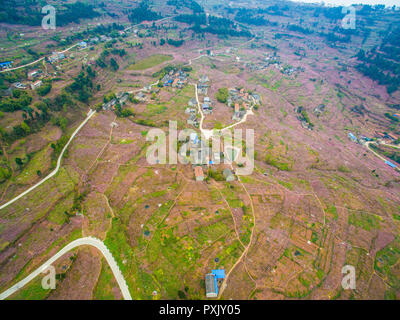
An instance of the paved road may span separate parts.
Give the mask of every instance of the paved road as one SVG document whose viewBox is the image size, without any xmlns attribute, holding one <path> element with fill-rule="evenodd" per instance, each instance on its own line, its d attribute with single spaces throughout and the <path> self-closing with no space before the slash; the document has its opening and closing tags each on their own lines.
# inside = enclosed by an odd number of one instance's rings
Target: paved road
<svg viewBox="0 0 400 320">
<path fill-rule="evenodd" d="M 246 113 L 241 120 L 237 122 L 227 126 L 219 130 L 215 130 L 203 129 L 203 122 L 205 117 L 202 111 L 201 105 L 198 96 L 197 84 L 194 84 L 195 88 L 195 94 L 198 107 L 198 112 L 200 113 L 201 117 L 199 125 L 199 129 L 206 139 L 208 139 L 214 135 L 214 131 L 218 132 L 220 134 L 224 131 L 236 126 L 247 121 L 247 116 L 250 115 L 254 115 L 252 108 L 246 111 Z"/>
<path fill-rule="evenodd" d="M 178 15 L 174 15 L 172 16 L 166 17 L 158 20 L 152 21 L 155 23 L 163 21 L 169 19 L 176 17 Z M 124 29 L 124 31 L 126 31 L 134 27 L 141 25 L 141 23 L 135 25 L 133 25 Z"/>
<path fill-rule="evenodd" d="M 373 141 L 369 141 L 365 144 L 367 148 L 367 149 L 372 152 L 376 156 L 386 163 L 386 161 L 390 161 L 389 160 L 385 158 L 376 152 L 372 149 L 370 148 L 370 144 L 372 143 L 376 143 Z M 382 145 L 389 146 L 395 148 L 400 148 L 399 146 L 392 145 L 390 144 L 382 143 Z M 398 171 L 399 170 L 398 166 L 397 168 L 393 168 Z"/>
<path fill-rule="evenodd" d="M 8 69 L 7 69 L 0 71 L 0 73 L 11 71 L 23 68 L 37 63 L 45 59 L 45 57 L 43 57 L 39 59 L 30 63 L 20 66 Z M 76 44 L 62 51 L 58 52 L 59 53 L 64 53 L 68 51 L 78 45 L 79 44 Z"/>
<path fill-rule="evenodd" d="M 381 160 L 385 162 L 388 160 L 386 159 L 382 156 L 376 152 L 372 149 L 370 148 L 370 144 L 372 143 L 376 143 L 373 141 L 369 141 L 367 142 L 366 143 L 367 149 L 374 153 L 374 155 L 381 159 Z"/>
<path fill-rule="evenodd" d="M 62 150 L 58 158 L 56 168 L 47 176 L 36 184 L 25 191 L 23 192 L 19 195 L 11 200 L 0 206 L 0 210 L 5 208 L 38 187 L 46 181 L 52 177 L 58 172 L 61 165 L 62 158 L 66 150 L 76 135 L 80 130 L 96 112 L 97 111 L 90 110 L 87 116 L 87 117 L 73 133 L 71 136 L 69 140 Z"/>
<path fill-rule="evenodd" d="M 23 279 L 7 290 L 0 294 L 0 300 L 4 300 L 11 295 L 24 286 L 45 270 L 51 265 L 58 259 L 66 253 L 79 246 L 85 245 L 89 245 L 94 247 L 101 251 L 108 263 L 119 286 L 123 296 L 124 300 L 132 300 L 128 287 L 124 278 L 114 258 L 108 249 L 101 240 L 93 237 L 86 237 L 75 240 L 67 245 L 48 260 L 33 272 Z"/>
<path fill-rule="evenodd" d="M 30 63 L 20 66 L 8 69 L 2 70 L 1 69 L 0 73 L 17 70 L 18 69 L 24 68 L 37 63 L 46 58 L 44 57 Z M 175 16 L 171 16 L 167 17 L 154 21 L 155 23 L 159 22 L 172 18 L 176 17 L 178 15 L 173 15 Z M 58 52 L 59 53 L 64 53 L 68 51 L 78 45 L 78 43 L 77 43 L 72 46 L 62 51 Z M 126 28 L 126 29 L 123 30 L 126 31 L 134 27 L 141 25 L 142 24 L 137 24 Z"/>
</svg>

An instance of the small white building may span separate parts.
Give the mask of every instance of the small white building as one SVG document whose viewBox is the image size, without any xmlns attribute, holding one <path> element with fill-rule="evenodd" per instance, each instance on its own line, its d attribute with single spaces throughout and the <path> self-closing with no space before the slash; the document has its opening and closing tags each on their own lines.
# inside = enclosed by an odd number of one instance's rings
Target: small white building
<svg viewBox="0 0 400 320">
<path fill-rule="evenodd" d="M 40 80 L 37 81 L 31 84 L 31 89 L 33 90 L 38 88 L 42 85 L 42 81 Z"/>
</svg>

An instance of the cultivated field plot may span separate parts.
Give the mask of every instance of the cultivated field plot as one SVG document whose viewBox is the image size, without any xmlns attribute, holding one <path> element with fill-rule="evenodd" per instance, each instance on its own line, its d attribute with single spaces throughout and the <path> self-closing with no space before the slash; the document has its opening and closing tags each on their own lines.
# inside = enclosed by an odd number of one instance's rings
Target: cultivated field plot
<svg viewBox="0 0 400 320">
<path fill-rule="evenodd" d="M 116 280 L 122 277 L 132 299 L 206 299 L 205 275 L 216 269 L 225 270 L 225 279 L 219 283 L 219 299 L 400 299 L 400 125 L 399 44 L 398 13 L 392 8 L 357 6 L 357 29 L 344 31 L 340 26 L 341 8 L 271 1 L 243 1 L 227 4 L 220 1 L 154 1 L 150 5 L 112 1 L 93 6 L 89 4 L 62 4 L 58 9 L 66 13 L 77 5 L 76 15 L 61 16 L 58 29 L 45 31 L 24 18 L 40 5 L 32 0 L 26 7 L 15 6 L 24 19 L 10 14 L 1 5 L 0 47 L 1 65 L 0 82 L 0 294 L 25 278 L 72 241 L 93 236 L 107 247 L 122 275 L 115 276 L 112 263 L 107 262 L 105 254 L 87 243 L 71 250 L 53 263 L 56 273 L 56 290 L 42 289 L 40 275 L 6 298 L 15 300 L 72 299 L 122 300 L 126 296 Z M 224 150 L 207 155 L 203 164 L 149 162 L 147 153 L 155 142 L 149 139 L 149 133 L 165 134 L 168 152 L 174 134 L 169 130 L 172 121 L 176 121 L 178 130 L 191 129 L 197 134 L 177 141 L 177 149 L 187 142 L 201 157 L 204 148 L 239 129 L 243 131 L 235 146 L 246 147 L 246 129 L 254 131 L 254 166 L 249 175 L 238 175 L 245 162 L 219 163 L 230 156 Z M 344 265 L 355 266 L 357 289 L 345 290 L 342 285 Z M 213 135 L 201 145 L 202 133 Z"/>
</svg>

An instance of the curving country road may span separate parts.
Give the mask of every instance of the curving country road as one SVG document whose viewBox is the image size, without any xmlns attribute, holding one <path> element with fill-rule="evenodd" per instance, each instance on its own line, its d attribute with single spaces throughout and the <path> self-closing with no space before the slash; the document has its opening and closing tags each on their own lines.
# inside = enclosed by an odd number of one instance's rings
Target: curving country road
<svg viewBox="0 0 400 320">
<path fill-rule="evenodd" d="M 35 64 L 45 59 L 47 57 L 41 57 L 43 58 L 39 58 L 39 59 L 27 64 L 20 66 L 12 68 L 7 69 L 0 71 L 0 73 L 11 71 L 13 71 L 19 69 L 24 68 L 31 65 Z M 58 52 L 59 53 L 64 53 L 68 51 L 78 45 L 78 43 L 62 51 Z"/>
<path fill-rule="evenodd" d="M 53 263 L 63 255 L 76 247 L 83 245 L 89 245 L 95 247 L 101 251 L 108 263 L 119 286 L 125 300 L 132 300 L 127 284 L 114 258 L 108 249 L 101 240 L 93 237 L 85 237 L 73 241 L 67 245 L 25 278 L 7 290 L 0 294 L 0 300 L 5 299 L 20 289 L 49 267 Z M 47 176 L 39 182 L 8 202 L 0 206 L 0 210 L 8 206 L 24 196 L 39 186 L 52 177 L 58 172 L 61 165 L 62 158 L 69 145 L 80 130 L 97 111 L 90 110 L 86 118 L 73 133 L 67 143 L 62 150 L 58 158 L 56 168 Z M 194 84 L 196 97 L 199 113 L 201 114 L 200 129 L 207 139 L 213 136 L 213 130 L 203 129 L 203 125 L 204 115 L 202 111 L 198 96 L 197 88 L 197 84 Z M 252 109 L 246 111 L 246 113 L 242 120 L 218 131 L 221 132 L 246 121 L 249 114 L 253 114 Z M 44 57 L 36 61 L 26 65 L 2 71 L 2 72 L 15 70 L 38 62 L 44 59 Z M 242 258 L 250 246 L 251 240 L 248 246 L 234 266 L 228 274 L 229 275 Z M 221 291 L 223 292 L 225 288 L 228 276 L 226 278 Z M 75 45 L 63 51 L 63 52 L 67 51 L 77 45 Z M 151 84 L 151 86 L 156 85 L 158 82 Z M 167 19 L 172 17 L 168 17 L 158 21 Z M 251 237 L 253 236 L 253 227 Z"/>
<path fill-rule="evenodd" d="M 58 259 L 66 253 L 70 251 L 79 246 L 86 245 L 92 246 L 98 249 L 102 253 L 110 267 L 122 293 L 124 300 L 132 300 L 128 287 L 124 278 L 114 258 L 108 249 L 101 240 L 93 237 L 85 237 L 73 241 L 67 245 L 49 259 L 38 268 L 26 277 L 7 290 L 0 294 L 0 300 L 3 300 L 13 294 L 32 280 L 44 271 Z"/>
<path fill-rule="evenodd" d="M 0 73 L 17 70 L 18 69 L 24 68 L 37 63 L 41 61 L 47 57 L 41 57 L 43 58 L 39 58 L 39 59 L 27 64 L 20 66 L 3 70 L 0 71 Z M 178 15 L 175 15 L 167 17 L 154 21 L 155 23 L 163 21 L 177 16 Z M 64 53 L 70 50 L 78 45 L 80 43 L 77 43 L 72 46 L 62 51 L 56 53 Z M 126 31 L 134 27 L 141 25 L 142 24 L 135 24 L 137 25 L 133 25 L 124 29 L 124 31 Z"/>
<path fill-rule="evenodd" d="M 195 95 L 198 107 L 198 112 L 200 113 L 201 117 L 199 125 L 199 129 L 206 139 L 208 139 L 213 136 L 214 132 L 215 131 L 221 133 L 226 130 L 236 126 L 247 121 L 247 116 L 250 115 L 254 115 L 253 110 L 252 112 L 253 107 L 251 107 L 248 111 L 247 109 L 245 114 L 241 120 L 237 122 L 218 130 L 215 130 L 203 129 L 203 122 L 205 117 L 203 112 L 202 111 L 201 105 L 198 96 L 197 84 L 196 83 L 194 84 L 195 88 Z"/>
<path fill-rule="evenodd" d="M 68 141 L 62 150 L 58 158 L 56 167 L 50 174 L 40 181 L 16 197 L 0 206 L 0 210 L 5 208 L 38 187 L 46 181 L 52 177 L 58 172 L 61 165 L 62 158 L 65 152 L 69 145 L 76 135 L 80 130 L 96 112 L 97 111 L 91 110 L 90 110 L 86 118 L 73 133 Z"/>
</svg>

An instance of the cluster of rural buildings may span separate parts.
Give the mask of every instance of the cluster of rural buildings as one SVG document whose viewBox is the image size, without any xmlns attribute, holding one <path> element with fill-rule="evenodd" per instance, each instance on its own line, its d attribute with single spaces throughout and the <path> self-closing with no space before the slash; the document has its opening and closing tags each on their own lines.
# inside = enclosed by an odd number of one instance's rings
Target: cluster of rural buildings
<svg viewBox="0 0 400 320">
<path fill-rule="evenodd" d="M 221 164 L 224 158 L 224 152 L 212 152 L 208 144 L 200 138 L 196 132 L 192 132 L 189 137 L 189 139 L 185 138 L 178 141 L 187 143 L 187 148 L 181 148 L 179 152 L 179 157 L 187 163 L 191 164 L 193 169 L 194 175 L 196 181 L 203 181 L 206 177 L 205 171 L 210 170 L 217 169 L 214 166 Z M 226 181 L 229 182 L 236 180 L 235 174 L 232 170 L 228 168 L 224 168 L 222 173 Z"/>
<path fill-rule="evenodd" d="M 279 56 L 271 54 L 267 54 L 261 59 L 256 63 L 250 62 L 245 65 L 248 70 L 252 71 L 263 70 L 271 66 L 275 67 L 278 70 L 283 74 L 287 75 L 291 75 L 297 72 L 303 72 L 305 68 L 299 67 L 294 67 L 290 65 L 284 64 L 281 61 Z"/>
<path fill-rule="evenodd" d="M 173 88 L 175 88 L 182 89 L 186 84 L 188 80 L 188 74 L 179 69 L 180 70 L 172 70 L 161 79 L 161 81 L 164 87 L 168 87 L 169 86 Z"/>
<path fill-rule="evenodd" d="M 364 144 L 369 141 L 373 141 L 375 139 L 378 144 L 381 143 L 385 144 L 386 143 L 390 144 L 399 139 L 398 138 L 398 137 L 391 133 L 375 131 L 374 137 L 370 138 L 364 135 L 362 135 L 358 137 L 354 134 L 351 132 L 348 133 L 348 138 L 353 142 L 361 144 Z"/>
<path fill-rule="evenodd" d="M 29 83 L 25 83 L 17 82 L 13 83 L 13 87 L 20 90 L 24 90 L 28 88 L 28 86 L 33 90 L 34 90 L 40 87 L 43 83 L 43 81 L 39 78 L 42 78 L 46 75 L 39 69 L 35 69 L 35 70 L 28 72 L 27 76 L 29 81 L 31 81 Z"/>
<path fill-rule="evenodd" d="M 3 61 L 5 62 L 0 62 L 0 69 L 3 70 L 9 69 L 13 67 L 13 65 L 12 67 L 13 61 Z"/>
<path fill-rule="evenodd" d="M 60 52 L 53 52 L 51 56 L 47 58 L 47 61 L 50 63 L 54 63 L 62 60 L 65 59 L 65 54 Z"/>
<path fill-rule="evenodd" d="M 100 35 L 101 36 L 97 37 L 98 36 L 91 38 L 88 40 L 89 44 L 93 45 L 98 43 L 101 42 L 107 42 L 112 40 L 112 38 L 105 35 Z"/>
<path fill-rule="evenodd" d="M 206 274 L 205 278 L 206 296 L 208 298 L 214 298 L 218 297 L 218 289 L 222 283 L 225 278 L 225 270 L 223 269 L 215 269 L 217 270 L 212 270 L 211 273 Z"/>
<path fill-rule="evenodd" d="M 208 94 L 209 82 L 210 81 L 207 75 L 202 75 L 204 76 L 201 76 L 197 85 L 197 88 L 198 94 L 205 95 L 205 96 Z"/>
<path fill-rule="evenodd" d="M 199 127 L 199 122 L 197 116 L 197 102 L 196 98 L 191 98 L 188 103 L 188 107 L 185 109 L 185 113 L 189 115 L 189 117 L 187 120 L 187 124 L 192 125 L 197 128 Z"/>
<path fill-rule="evenodd" d="M 356 135 L 351 132 L 348 133 L 348 137 L 350 141 L 364 145 L 368 142 L 371 141 L 376 140 L 377 145 L 378 144 L 389 144 L 393 143 L 398 140 L 398 137 L 390 133 L 385 132 L 381 132 L 375 131 L 375 135 L 374 138 L 370 138 L 366 136 L 362 135 L 358 138 Z M 399 170 L 398 166 L 387 159 L 384 163 L 391 167 L 397 170 Z"/>
<path fill-rule="evenodd" d="M 261 100 L 260 96 L 254 93 L 250 93 L 246 91 L 242 88 L 230 88 L 228 91 L 228 96 L 227 101 L 227 105 L 234 108 L 234 113 L 231 120 L 240 121 L 249 109 L 250 111 L 254 105 L 260 105 Z"/>
<path fill-rule="evenodd" d="M 104 103 L 103 102 L 102 109 L 106 111 L 109 110 L 114 110 L 116 104 L 118 103 L 122 105 L 123 104 L 128 100 L 129 96 L 130 95 L 126 92 L 118 92 L 120 93 L 116 94 L 115 98 L 112 98 L 111 100 Z"/>
</svg>

